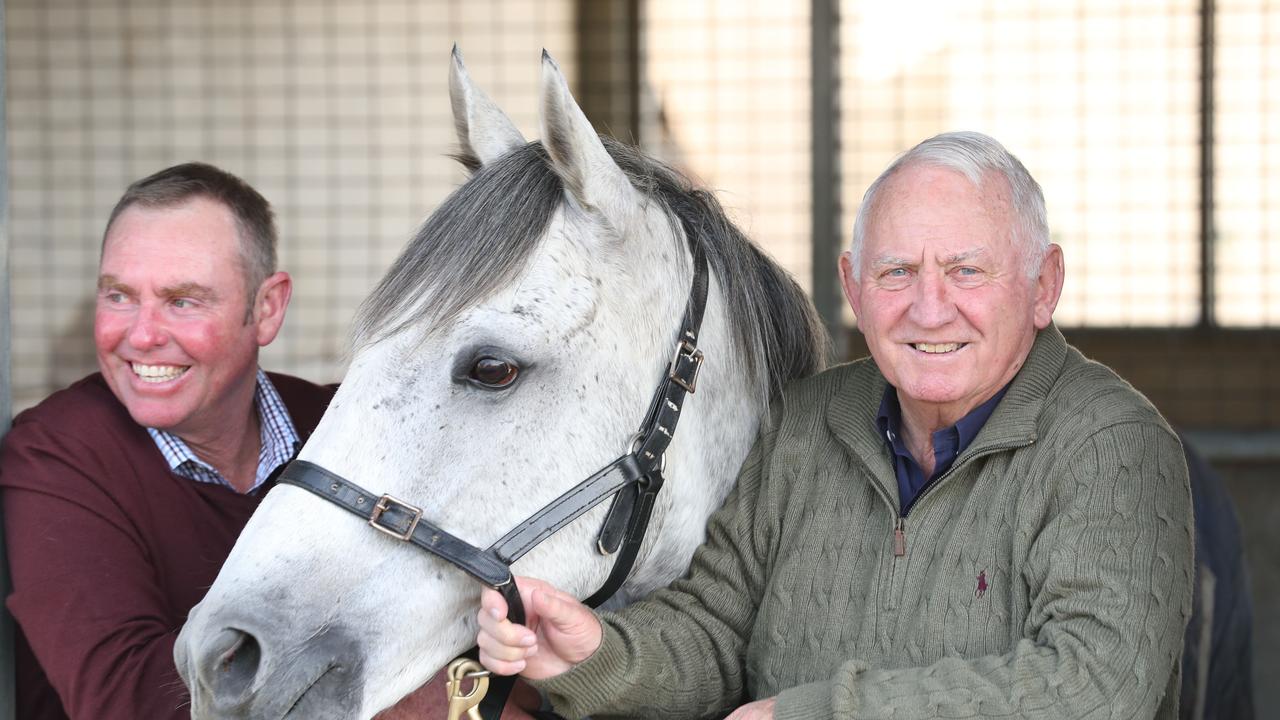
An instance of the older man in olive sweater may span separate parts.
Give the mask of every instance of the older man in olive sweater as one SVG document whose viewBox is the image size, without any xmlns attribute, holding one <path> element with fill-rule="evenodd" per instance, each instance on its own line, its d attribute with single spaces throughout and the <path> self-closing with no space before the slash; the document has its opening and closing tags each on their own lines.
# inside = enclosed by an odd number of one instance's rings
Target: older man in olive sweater
<svg viewBox="0 0 1280 720">
<path fill-rule="evenodd" d="M 1064 277 L 1061 249 L 1049 243 L 1042 193 L 1020 162 L 990 137 L 953 132 L 925 141 L 894 162 L 868 190 L 858 216 L 852 247 L 841 259 L 842 284 L 873 356 L 786 387 L 724 507 L 714 517 L 686 578 L 617 614 L 594 615 L 577 601 L 534 579 L 521 579 L 530 626 L 511 625 L 500 596 L 486 592 L 480 614 L 481 660 L 494 671 L 520 674 L 539 682 L 564 714 L 695 717 L 732 712 L 731 718 L 1177 717 L 1178 655 L 1191 599 L 1192 523 L 1186 467 L 1178 440 L 1153 407 L 1121 379 L 1068 346 L 1051 321 Z"/>
</svg>

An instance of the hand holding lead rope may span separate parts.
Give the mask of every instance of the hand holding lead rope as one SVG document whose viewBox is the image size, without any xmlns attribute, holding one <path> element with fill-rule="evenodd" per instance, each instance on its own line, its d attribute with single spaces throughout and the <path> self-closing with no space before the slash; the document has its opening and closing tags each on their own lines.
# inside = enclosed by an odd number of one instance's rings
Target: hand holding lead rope
<svg viewBox="0 0 1280 720">
<path fill-rule="evenodd" d="M 477 662 L 467 658 L 460 658 L 450 663 L 447 669 L 447 678 L 446 689 L 448 697 L 448 707 L 447 716 L 448 720 L 459 720 L 464 714 L 470 720 L 482 720 L 478 707 L 488 691 L 490 673 Z M 465 680 L 471 680 L 473 684 L 469 692 L 463 692 Z"/>
</svg>

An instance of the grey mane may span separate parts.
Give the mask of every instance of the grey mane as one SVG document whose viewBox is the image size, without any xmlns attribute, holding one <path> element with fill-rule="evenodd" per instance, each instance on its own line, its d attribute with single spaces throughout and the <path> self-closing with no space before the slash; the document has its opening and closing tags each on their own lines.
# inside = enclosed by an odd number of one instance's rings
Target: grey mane
<svg viewBox="0 0 1280 720">
<path fill-rule="evenodd" d="M 370 343 L 422 322 L 447 322 L 513 281 L 536 253 L 552 217 L 565 198 L 562 182 L 553 170 L 541 142 L 532 142 L 484 166 L 429 217 L 358 311 L 354 327 L 354 346 Z M 606 149 L 638 190 L 664 207 L 676 233 L 701 244 L 720 287 L 739 353 L 760 384 L 764 402 L 787 381 L 812 374 L 826 366 L 828 336 L 808 299 L 788 274 L 767 257 L 730 222 L 712 193 L 696 188 L 674 170 L 628 146 L 602 136 Z"/>
</svg>

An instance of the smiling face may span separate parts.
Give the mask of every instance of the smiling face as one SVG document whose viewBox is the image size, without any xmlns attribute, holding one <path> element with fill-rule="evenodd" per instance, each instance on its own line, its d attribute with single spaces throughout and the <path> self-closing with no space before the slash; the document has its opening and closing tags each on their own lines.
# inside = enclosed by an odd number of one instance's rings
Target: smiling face
<svg viewBox="0 0 1280 720">
<path fill-rule="evenodd" d="M 1016 218 L 1007 181 L 993 173 L 978 188 L 963 175 L 948 169 L 920 165 L 903 168 L 877 192 L 860 255 L 860 268 L 853 268 L 849 253 L 841 257 L 842 285 L 877 365 L 897 391 L 905 414 L 929 419 L 939 427 L 951 425 L 1006 385 L 1023 365 L 1038 330 L 1048 326 L 1062 286 L 1061 249 L 1051 246 L 1035 279 L 1027 277 L 1024 251 L 1012 234 Z"/>
<path fill-rule="evenodd" d="M 259 346 L 269 343 L 278 331 L 288 299 L 288 276 L 280 272 L 267 279 L 257 293 L 252 315 L 247 315 L 247 296 L 236 221 L 224 204 L 198 195 L 176 206 L 155 208 L 132 205 L 116 218 L 105 238 L 99 276 L 95 320 L 95 341 L 99 366 L 112 391 L 140 425 L 168 430 L 193 443 L 225 433 L 226 429 L 246 426 L 244 415 L 252 405 Z"/>
</svg>

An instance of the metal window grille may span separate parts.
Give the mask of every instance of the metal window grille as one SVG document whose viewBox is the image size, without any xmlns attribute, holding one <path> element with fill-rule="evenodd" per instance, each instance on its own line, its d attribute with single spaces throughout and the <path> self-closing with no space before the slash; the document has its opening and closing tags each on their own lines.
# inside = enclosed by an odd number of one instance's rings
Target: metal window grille
<svg viewBox="0 0 1280 720">
<path fill-rule="evenodd" d="M 340 375 L 348 317 L 418 222 L 463 175 L 442 157 L 453 145 L 445 85 L 448 47 L 458 40 L 473 72 L 530 136 L 536 136 L 537 56 L 547 46 L 573 79 L 585 46 L 618 33 L 618 22 L 639 23 L 634 55 L 606 56 L 611 64 L 583 94 L 619 98 L 609 83 L 628 84 L 632 119 L 605 124 L 681 165 L 716 190 L 743 227 L 807 285 L 815 274 L 833 272 L 811 258 L 812 156 L 838 153 L 842 244 L 866 183 L 894 154 L 936 131 L 966 126 L 992 132 L 1024 159 L 1046 188 L 1055 239 L 1065 246 L 1070 276 L 1058 320 L 1072 326 L 1191 326 L 1209 305 L 1219 325 L 1274 327 L 1280 314 L 1280 265 L 1269 239 L 1276 231 L 1277 97 L 1279 9 L 1264 0 L 1217 0 L 1215 14 L 1214 217 L 1210 299 L 1200 297 L 1199 99 L 1200 12 L 1210 2 L 1116 3 L 1100 0 L 913 4 L 909 11 L 890 3 L 830 0 L 838 6 L 838 147 L 811 146 L 811 3 L 680 3 L 669 0 L 508 1 L 208 0 L 9 0 L 7 14 L 14 387 L 21 408 L 94 367 L 89 325 L 99 238 L 107 211 L 127 182 L 172 162 L 200 158 L 225 166 L 259 186 L 277 207 L 282 234 L 281 262 L 298 281 L 289 323 L 263 363 L 319 379 Z"/>
<path fill-rule="evenodd" d="M 1280 171 L 1280 5 L 1266 0 L 1216 0 L 1214 11 L 1215 74 L 1214 79 L 1214 209 L 1213 276 L 1215 320 L 1226 326 L 1280 326 L 1280 199 L 1277 194 Z"/>
<path fill-rule="evenodd" d="M 1198 318 L 1198 123 L 1197 104 L 1198 4 L 1189 0 L 1155 4 L 1115 3 L 1104 0 L 958 3 L 894 4 L 848 0 L 842 4 L 842 152 L 849 229 L 866 186 L 893 156 L 935 133 L 961 128 L 988 132 L 1021 158 L 1045 189 L 1052 239 L 1064 247 L 1068 279 L 1057 315 L 1059 324 L 1101 326 L 1174 326 L 1194 324 Z"/>
<path fill-rule="evenodd" d="M 456 147 L 447 92 L 449 48 L 458 41 L 472 73 L 529 137 L 535 137 L 540 51 L 548 47 L 572 78 L 576 56 L 573 2 L 441 0 L 360 2 L 352 0 L 189 0 L 9 0 L 8 5 L 9 114 L 12 192 L 13 381 L 18 406 L 28 405 L 95 368 L 91 324 L 99 241 L 109 210 L 129 182 L 168 165 L 196 158 L 222 166 L 252 182 L 275 206 L 281 235 L 280 264 L 295 276 L 294 299 L 282 335 L 264 353 L 263 364 L 320 380 L 340 377 L 350 316 L 427 212 L 463 179 L 463 173 L 445 156 Z"/>
</svg>

